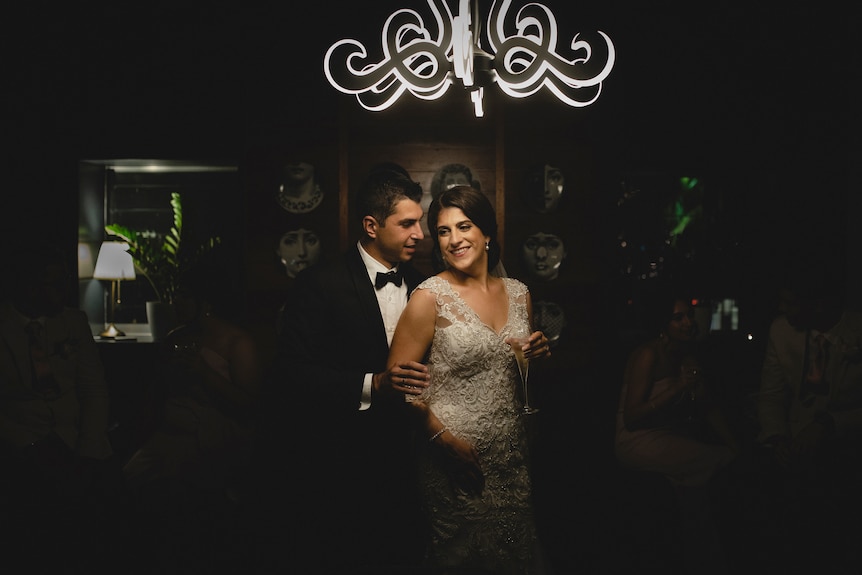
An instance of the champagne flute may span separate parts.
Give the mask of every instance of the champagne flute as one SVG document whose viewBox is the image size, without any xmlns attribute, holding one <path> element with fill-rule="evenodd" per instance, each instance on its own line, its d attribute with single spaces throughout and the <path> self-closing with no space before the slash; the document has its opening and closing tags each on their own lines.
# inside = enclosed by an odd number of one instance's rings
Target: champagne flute
<svg viewBox="0 0 862 575">
<path fill-rule="evenodd" d="M 537 408 L 533 407 L 529 404 L 528 389 L 529 361 L 525 356 L 521 346 L 528 344 L 529 337 L 515 337 L 507 339 L 515 356 L 521 380 L 523 394 L 524 404 L 520 411 L 522 415 L 534 414 L 538 412 Z"/>
</svg>

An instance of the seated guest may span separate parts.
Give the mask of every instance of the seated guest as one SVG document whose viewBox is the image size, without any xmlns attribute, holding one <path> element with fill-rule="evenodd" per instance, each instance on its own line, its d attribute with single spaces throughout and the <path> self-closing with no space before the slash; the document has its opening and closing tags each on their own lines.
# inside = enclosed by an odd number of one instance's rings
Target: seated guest
<svg viewBox="0 0 862 575">
<path fill-rule="evenodd" d="M 720 572 L 724 559 L 709 503 L 716 488 L 715 477 L 735 459 L 738 449 L 737 442 L 725 420 L 697 354 L 696 343 L 697 326 L 690 299 L 666 290 L 645 310 L 655 318 L 656 337 L 642 344 L 631 353 L 625 368 L 617 415 L 615 450 L 616 458 L 624 468 L 660 474 L 671 483 L 676 493 L 683 533 L 692 539 L 683 543 L 685 568 L 693 573 L 707 573 L 706 565 Z"/>
<path fill-rule="evenodd" d="M 862 320 L 862 313 L 849 309 L 846 301 L 845 258 L 842 244 L 820 238 L 803 246 L 788 263 L 784 312 L 772 321 L 762 368 L 758 408 L 760 429 L 759 440 L 765 446 L 772 478 L 766 495 L 774 505 L 775 523 L 783 527 L 797 554 L 792 560 L 796 566 L 807 560 L 811 567 L 827 569 L 825 561 L 835 561 L 834 573 L 850 567 L 843 553 L 823 555 L 815 550 L 825 546 L 855 548 L 857 532 L 845 529 L 840 517 L 855 518 L 862 509 L 859 483 L 862 479 Z"/>
<path fill-rule="evenodd" d="M 174 301 L 179 326 L 162 341 L 162 362 L 156 369 L 160 379 L 153 383 L 163 390 L 164 395 L 152 433 L 122 469 L 143 520 L 142 537 L 150 542 L 150 557 L 164 568 L 192 568 L 212 542 L 203 538 L 217 512 L 230 510 L 238 501 L 243 487 L 243 473 L 250 464 L 254 447 L 256 403 L 261 374 L 260 360 L 256 343 L 247 330 L 215 311 L 220 301 L 213 290 L 223 283 L 194 271 L 185 276 Z"/>
<path fill-rule="evenodd" d="M 76 571 L 104 569 L 119 546 L 122 533 L 122 484 L 118 466 L 114 468 L 108 432 L 109 396 L 101 360 L 85 312 L 67 305 L 67 288 L 71 280 L 62 255 L 47 246 L 37 245 L 15 254 L 4 278 L 3 288 L 8 288 L 0 304 L 0 484 L 3 549 L 28 561 L 19 568 L 28 572 L 47 572 L 61 566 Z"/>
</svg>

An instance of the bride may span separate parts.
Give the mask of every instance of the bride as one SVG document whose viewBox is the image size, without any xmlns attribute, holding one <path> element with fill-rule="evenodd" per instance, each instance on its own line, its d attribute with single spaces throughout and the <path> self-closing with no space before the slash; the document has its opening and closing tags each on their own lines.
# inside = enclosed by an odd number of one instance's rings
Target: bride
<svg viewBox="0 0 862 575">
<path fill-rule="evenodd" d="M 431 385 L 419 396 L 407 395 L 424 432 L 419 474 L 431 529 L 426 558 L 431 567 L 476 569 L 498 574 L 545 574 L 532 508 L 527 435 L 523 420 L 517 416 L 523 400 L 518 395 L 519 374 L 508 339 L 529 334 L 529 343 L 523 346 L 527 357 L 533 360 L 550 355 L 548 340 L 541 331 L 531 331 L 531 300 L 527 286 L 515 279 L 498 277 L 488 272 L 499 263 L 495 212 L 486 196 L 470 186 L 457 186 L 442 193 L 429 209 L 428 219 L 435 249 L 439 249 L 447 268 L 419 285 L 412 295 L 396 329 L 389 357 L 389 368 L 427 362 Z"/>
</svg>

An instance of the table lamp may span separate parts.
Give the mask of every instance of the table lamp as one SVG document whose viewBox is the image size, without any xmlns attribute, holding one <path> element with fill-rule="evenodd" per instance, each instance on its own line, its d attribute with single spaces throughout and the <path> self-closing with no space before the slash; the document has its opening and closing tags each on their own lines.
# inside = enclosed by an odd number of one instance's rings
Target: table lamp
<svg viewBox="0 0 862 575">
<path fill-rule="evenodd" d="M 129 247 L 126 242 L 106 241 L 101 244 L 93 275 L 94 279 L 111 280 L 111 302 L 108 326 L 99 335 L 104 338 L 114 338 L 126 335 L 114 325 L 114 317 L 116 305 L 121 302 L 120 281 L 136 279 L 133 259 L 128 251 Z"/>
</svg>

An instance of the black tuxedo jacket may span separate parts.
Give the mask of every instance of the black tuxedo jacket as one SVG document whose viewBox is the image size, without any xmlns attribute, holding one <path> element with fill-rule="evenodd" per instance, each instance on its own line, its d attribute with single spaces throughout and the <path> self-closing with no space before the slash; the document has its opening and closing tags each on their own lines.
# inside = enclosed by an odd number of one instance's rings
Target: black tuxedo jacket
<svg viewBox="0 0 862 575">
<path fill-rule="evenodd" d="M 271 385 L 276 393 L 269 399 L 277 404 L 266 406 L 275 420 L 270 424 L 280 438 L 282 458 L 290 452 L 288 479 L 297 488 L 301 505 L 313 500 L 315 508 L 308 521 L 324 523 L 323 532 L 328 534 L 323 548 L 335 541 L 355 546 L 344 550 L 346 562 L 365 555 L 373 548 L 376 554 L 409 553 L 410 547 L 398 544 L 379 546 L 382 533 L 412 528 L 409 522 L 418 520 L 412 461 L 415 427 L 410 421 L 402 396 L 388 402 L 373 397 L 370 409 L 359 411 L 364 375 L 385 370 L 389 349 L 378 301 L 357 247 L 352 248 L 337 260 L 319 263 L 297 275 L 283 307 Z M 410 265 L 400 264 L 409 293 L 425 278 Z M 397 560 L 392 557 L 365 557 L 370 561 Z M 337 536 L 333 529 L 346 530 Z M 314 549 L 314 540 L 306 542 Z"/>
<path fill-rule="evenodd" d="M 290 394 L 301 393 L 313 409 L 331 412 L 340 418 L 357 414 L 365 374 L 381 372 L 385 369 L 389 350 L 383 321 L 373 286 L 357 248 L 353 247 L 339 259 L 329 263 L 321 263 L 300 273 L 288 294 L 282 313 L 276 361 L 280 366 L 278 372 L 282 379 L 275 384 L 291 386 Z M 408 264 L 400 264 L 409 293 L 425 278 Z"/>
</svg>

